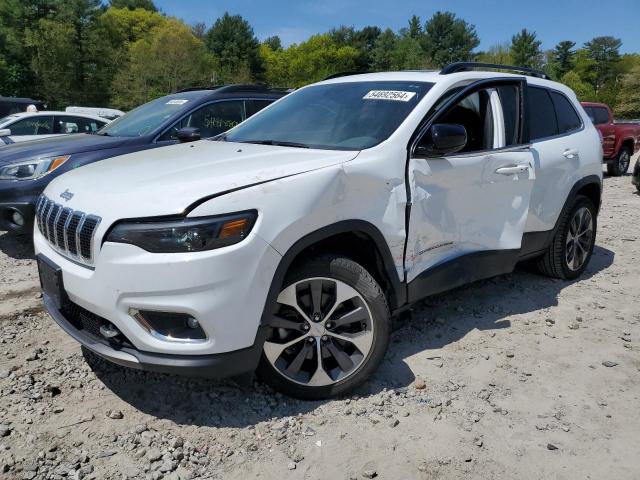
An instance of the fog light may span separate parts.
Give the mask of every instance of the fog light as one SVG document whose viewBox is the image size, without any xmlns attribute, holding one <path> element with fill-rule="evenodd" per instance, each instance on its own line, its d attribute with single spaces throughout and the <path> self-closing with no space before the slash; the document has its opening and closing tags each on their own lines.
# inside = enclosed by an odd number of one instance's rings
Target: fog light
<svg viewBox="0 0 640 480">
<path fill-rule="evenodd" d="M 193 317 L 189 317 L 187 320 L 187 326 L 192 329 L 196 329 L 200 328 L 199 322 L 194 318 Z"/>
<path fill-rule="evenodd" d="M 131 308 L 129 313 L 142 327 L 155 337 L 165 341 L 190 342 L 201 342 L 206 340 L 207 336 L 197 320 L 190 315 L 182 313 L 139 310 Z"/>
<path fill-rule="evenodd" d="M 20 227 L 24 226 L 25 221 L 23 216 L 19 211 L 15 210 L 14 210 L 12 214 L 12 219 L 13 223 Z"/>
</svg>

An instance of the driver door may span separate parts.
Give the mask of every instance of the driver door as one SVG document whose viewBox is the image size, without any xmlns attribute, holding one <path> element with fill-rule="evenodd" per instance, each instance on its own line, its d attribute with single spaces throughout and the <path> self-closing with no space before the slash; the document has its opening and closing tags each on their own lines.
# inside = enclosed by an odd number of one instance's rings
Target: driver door
<svg viewBox="0 0 640 480">
<path fill-rule="evenodd" d="M 518 259 L 535 175 L 533 154 L 524 141 L 524 80 L 499 80 L 475 82 L 450 98 L 437 111 L 432 113 L 411 146 L 407 177 L 411 202 L 409 213 L 405 266 L 411 301 L 473 281 L 512 271 Z M 462 125 L 466 132 L 466 142 L 462 140 L 464 146 L 450 152 L 433 149 L 435 124 L 442 125 Z"/>
</svg>

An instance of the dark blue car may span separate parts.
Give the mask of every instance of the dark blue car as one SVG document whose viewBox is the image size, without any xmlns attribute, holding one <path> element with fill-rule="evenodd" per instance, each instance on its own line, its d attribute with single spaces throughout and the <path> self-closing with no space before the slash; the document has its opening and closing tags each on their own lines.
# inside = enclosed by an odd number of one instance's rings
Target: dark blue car
<svg viewBox="0 0 640 480">
<path fill-rule="evenodd" d="M 32 231 L 35 204 L 39 195 L 53 178 L 70 170 L 93 162 L 120 155 L 218 135 L 239 123 L 287 93 L 254 85 L 231 85 L 208 89 L 187 90 L 160 98 L 143 105 L 110 123 L 95 134 L 79 134 L 18 143 L 0 146 L 0 229 L 20 233 Z"/>
</svg>

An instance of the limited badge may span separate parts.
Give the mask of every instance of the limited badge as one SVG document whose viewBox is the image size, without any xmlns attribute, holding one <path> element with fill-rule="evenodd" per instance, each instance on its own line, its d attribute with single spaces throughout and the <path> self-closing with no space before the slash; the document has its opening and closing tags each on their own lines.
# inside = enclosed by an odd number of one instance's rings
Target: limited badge
<svg viewBox="0 0 640 480">
<path fill-rule="evenodd" d="M 398 101 L 407 102 L 411 100 L 416 94 L 416 92 L 401 91 L 389 90 L 372 90 L 367 93 L 362 99 L 369 100 L 383 100 Z"/>
</svg>

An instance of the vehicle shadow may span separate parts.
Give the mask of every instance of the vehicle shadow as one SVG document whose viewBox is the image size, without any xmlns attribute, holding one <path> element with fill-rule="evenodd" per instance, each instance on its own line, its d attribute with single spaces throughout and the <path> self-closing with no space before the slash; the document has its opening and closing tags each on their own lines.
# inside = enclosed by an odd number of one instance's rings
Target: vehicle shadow
<svg viewBox="0 0 640 480">
<path fill-rule="evenodd" d="M 511 328 L 510 316 L 533 312 L 557 305 L 560 291 L 576 282 L 583 281 L 606 269 L 614 262 L 614 252 L 596 245 L 589 267 L 580 279 L 568 282 L 541 276 L 525 266 L 519 266 L 514 273 L 479 282 L 428 298 L 415 306 L 411 320 L 404 326 L 392 334 L 389 350 L 378 372 L 356 393 L 360 396 L 372 396 L 385 389 L 406 388 L 414 381 L 414 375 L 405 360 L 419 352 L 433 351 L 436 357 L 440 348 L 460 340 L 474 330 L 487 331 Z M 231 380 L 219 381 L 186 378 L 138 371 L 117 366 L 103 360 L 89 352 L 85 352 L 85 358 L 101 382 L 123 400 L 144 413 L 173 421 L 177 424 L 218 427 L 246 427 L 270 419 L 308 413 L 327 401 L 302 401 L 286 397 L 257 382 L 247 386 L 240 386 Z"/>
<path fill-rule="evenodd" d="M 17 234 L 9 232 L 2 232 L 0 235 L 0 250 L 6 255 L 11 258 L 20 260 L 31 259 L 35 259 L 35 255 L 32 237 L 26 234 Z"/>
</svg>

